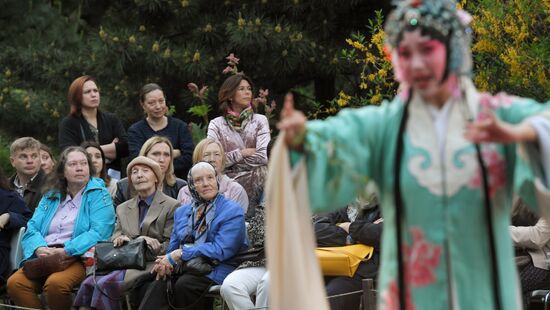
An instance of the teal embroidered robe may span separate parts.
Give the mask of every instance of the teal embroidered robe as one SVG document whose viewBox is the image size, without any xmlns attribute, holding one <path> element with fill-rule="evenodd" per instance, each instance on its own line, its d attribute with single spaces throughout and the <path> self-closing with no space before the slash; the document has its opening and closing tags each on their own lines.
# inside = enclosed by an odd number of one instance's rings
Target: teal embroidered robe
<svg viewBox="0 0 550 310">
<path fill-rule="evenodd" d="M 516 124 L 531 116 L 539 114 L 550 117 L 549 104 L 541 104 L 534 101 L 500 94 L 496 96 L 478 93 L 468 79 L 465 100 L 454 99 L 449 112 L 443 148 L 439 146 L 433 121 L 425 103 L 415 95 L 410 103 L 409 117 L 404 135 L 404 148 L 400 177 L 405 213 L 403 231 L 408 309 L 494 309 L 493 290 L 491 279 L 491 265 L 481 177 L 474 145 L 463 137 L 470 113 L 475 118 L 483 106 L 492 109 L 499 119 Z M 340 208 L 364 190 L 367 181 L 374 181 L 377 185 L 385 226 L 382 241 L 378 306 L 382 309 L 398 309 L 398 300 L 394 196 L 394 160 L 398 127 L 404 108 L 404 100 L 398 96 L 391 103 L 341 111 L 338 115 L 323 121 L 308 121 L 305 145 L 305 158 L 307 167 L 311 208 L 316 211 Z M 509 144 L 482 144 L 482 155 L 488 170 L 502 302 L 504 309 L 521 309 L 519 283 L 513 257 L 514 253 L 508 230 L 513 191 L 518 192 L 531 207 L 550 209 L 550 193 L 547 188 L 535 143 L 521 145 Z"/>
</svg>

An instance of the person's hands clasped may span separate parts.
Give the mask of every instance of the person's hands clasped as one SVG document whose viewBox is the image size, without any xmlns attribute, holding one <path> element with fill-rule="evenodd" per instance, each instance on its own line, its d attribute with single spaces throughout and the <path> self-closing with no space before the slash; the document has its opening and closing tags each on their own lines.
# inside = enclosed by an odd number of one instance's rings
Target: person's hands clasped
<svg viewBox="0 0 550 310">
<path fill-rule="evenodd" d="M 128 236 L 124 235 L 121 235 L 117 237 L 113 240 L 113 246 L 116 247 L 122 246 L 125 243 L 130 241 L 130 238 Z"/>
<path fill-rule="evenodd" d="M 152 273 L 156 272 L 157 274 L 156 278 L 157 280 L 161 279 L 165 279 L 172 274 L 173 270 L 174 270 L 175 262 L 181 260 L 182 250 L 177 249 L 163 256 L 158 256 L 156 260 L 155 259 L 155 264 L 151 272 Z"/>
<path fill-rule="evenodd" d="M 144 239 L 146 242 L 147 246 L 152 253 L 157 253 L 160 251 L 161 245 L 161 244 L 157 239 L 146 236 L 141 236 L 136 239 Z"/>
<path fill-rule="evenodd" d="M 171 265 L 166 256 L 171 254 L 168 254 L 163 256 L 158 256 L 153 267 L 151 271 L 151 273 L 156 273 L 156 280 L 160 280 L 160 279 L 164 280 L 171 275 L 172 272 L 174 267 Z"/>
<path fill-rule="evenodd" d="M 500 143 L 509 143 L 533 141 L 537 138 L 536 132 L 533 126 L 528 122 L 523 122 L 519 124 L 510 124 L 503 121 L 499 120 L 491 110 L 485 109 L 477 120 L 467 125 L 465 136 L 467 139 L 475 143 L 489 142 Z"/>
<path fill-rule="evenodd" d="M 283 108 L 281 112 L 281 119 L 277 125 L 277 128 L 280 130 L 285 131 L 285 137 L 284 142 L 290 147 L 296 149 L 300 149 L 302 145 L 304 139 L 305 131 L 305 127 L 307 120 L 303 112 L 294 109 L 294 105 L 293 100 L 289 99 L 290 100 L 285 100 Z"/>
<path fill-rule="evenodd" d="M 57 248 L 52 248 L 45 246 L 41 247 L 38 247 L 35 251 L 35 255 L 38 257 L 46 256 L 54 254 L 54 250 Z"/>
</svg>

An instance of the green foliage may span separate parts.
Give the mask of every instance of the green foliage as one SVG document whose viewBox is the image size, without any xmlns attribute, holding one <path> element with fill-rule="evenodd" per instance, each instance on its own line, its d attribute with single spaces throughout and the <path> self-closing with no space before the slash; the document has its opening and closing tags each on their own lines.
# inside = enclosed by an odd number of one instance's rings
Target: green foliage
<svg viewBox="0 0 550 310">
<path fill-rule="evenodd" d="M 0 124 L 12 136 L 32 135 L 50 144 L 56 144 L 58 122 L 69 111 L 66 99 L 68 87 L 73 79 L 83 74 L 89 74 L 97 78 L 101 93 L 101 108 L 116 113 L 126 126 L 143 116 L 138 106 L 138 91 L 144 83 L 157 82 L 165 90 L 173 115 L 188 121 L 203 123 L 217 115 L 216 90 L 227 76 L 221 74 L 227 54 L 234 53 L 243 59 L 238 67 L 253 79 L 256 89 L 268 88 L 275 98 L 295 86 L 325 81 L 324 93 L 315 92 L 315 99 L 322 103 L 331 98 L 335 88 L 334 80 L 348 67 L 340 61 L 339 54 L 348 33 L 362 28 L 365 20 L 373 11 L 389 5 L 389 0 L 373 3 L 354 1 L 243 0 L 170 0 L 70 1 L 66 0 L 44 1 L 30 0 L 3 2 L 0 21 L 3 30 L 0 37 L 4 44 L 0 52 Z M 200 85 L 209 85 L 212 91 L 201 104 L 196 102 L 184 85 L 193 81 Z"/>
<path fill-rule="evenodd" d="M 499 0 L 483 0 L 481 1 L 462 1 L 462 5 L 474 15 L 472 24 L 475 36 L 475 41 L 473 46 L 475 69 L 475 83 L 482 90 L 493 92 L 503 91 L 522 96 L 529 97 L 544 101 L 550 97 L 550 36 L 550 7 L 548 1 L 518 0 L 509 1 Z"/>
<path fill-rule="evenodd" d="M 192 139 L 195 145 L 207 136 L 207 131 L 208 125 L 204 124 L 190 123 L 190 124 Z"/>
<path fill-rule="evenodd" d="M 359 32 L 352 33 L 350 38 L 346 39 L 347 44 L 351 47 L 341 50 L 341 56 L 342 60 L 351 67 L 355 69 L 346 84 L 334 99 L 330 101 L 329 107 L 324 110 L 317 111 L 317 113 L 333 114 L 346 107 L 359 107 L 374 104 L 379 104 L 384 100 L 390 100 L 394 97 L 397 88 L 397 84 L 393 79 L 391 62 L 385 57 L 384 46 L 383 16 L 381 11 L 376 11 L 374 19 L 369 19 L 366 29 L 366 35 Z"/>
<path fill-rule="evenodd" d="M 493 92 L 505 91 L 513 94 L 545 101 L 550 97 L 550 40 L 550 8 L 544 0 L 516 0 L 510 1 L 496 0 L 469 1 L 463 0 L 457 7 L 465 7 L 473 16 L 474 45 L 472 49 L 474 57 L 474 81 L 479 90 Z M 355 107 L 378 103 L 384 99 L 392 99 L 398 86 L 393 80 L 391 62 L 384 57 L 383 42 L 383 16 L 379 10 L 373 19 L 369 20 L 366 35 L 354 32 L 346 42 L 352 47 L 342 50 L 342 58 L 351 66 L 357 68 L 353 75 L 349 75 L 349 82 L 342 86 L 338 96 L 331 101 L 329 107 L 316 113 L 333 114 L 345 107 Z"/>
<path fill-rule="evenodd" d="M 9 157 L 10 157 L 9 148 L 10 143 L 8 139 L 0 133 L 0 166 L 1 168 L 8 177 L 15 173 L 14 169 L 11 165 Z"/>
<path fill-rule="evenodd" d="M 205 124 L 208 123 L 208 113 L 210 112 L 211 108 L 209 105 L 205 104 L 198 104 L 200 105 L 195 105 L 191 107 L 187 110 L 191 114 L 204 119 L 205 117 Z"/>
</svg>

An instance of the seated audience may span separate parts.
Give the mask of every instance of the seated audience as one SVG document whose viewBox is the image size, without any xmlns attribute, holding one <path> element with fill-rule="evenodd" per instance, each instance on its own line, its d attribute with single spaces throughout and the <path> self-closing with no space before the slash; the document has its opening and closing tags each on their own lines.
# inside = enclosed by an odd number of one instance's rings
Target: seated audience
<svg viewBox="0 0 550 310">
<path fill-rule="evenodd" d="M 326 290 L 328 296 L 337 295 L 362 290 L 362 280 L 368 278 L 376 279 L 378 273 L 380 248 L 380 240 L 383 226 L 383 222 L 376 199 L 372 199 L 370 203 L 363 203 L 359 200 L 345 208 L 316 219 L 314 224 L 317 242 L 318 246 L 322 247 L 337 246 L 342 246 L 359 243 L 374 247 L 374 253 L 370 259 L 360 264 L 352 278 L 340 276 L 332 277 L 325 277 Z M 352 294 L 354 295 L 341 296 L 329 299 L 330 306 L 332 310 L 358 309 L 361 298 L 361 294 Z"/>
<path fill-rule="evenodd" d="M 10 147 L 10 161 L 16 172 L 10 179 L 10 186 L 22 197 L 27 207 L 33 212 L 36 208 L 42 196 L 42 186 L 45 180 L 45 174 L 40 168 L 41 164 L 40 151 L 40 142 L 31 137 L 23 137 L 14 141 Z"/>
<path fill-rule="evenodd" d="M 224 280 L 220 290 L 220 294 L 228 306 L 232 310 L 260 308 L 261 309 L 268 307 L 268 281 L 268 272 L 266 266 L 265 254 L 254 259 L 241 262 L 235 271 L 231 272 Z M 254 215 L 251 219 L 247 228 L 249 242 L 254 249 L 259 249 L 264 247 L 265 226 L 264 219 L 265 210 L 262 204 L 256 207 Z M 252 300 L 255 295 L 255 301 Z"/>
<path fill-rule="evenodd" d="M 116 229 L 111 239 L 115 247 L 120 246 L 133 239 L 144 239 L 147 244 L 146 258 L 147 262 L 145 270 L 138 270 L 134 269 L 113 271 L 103 276 L 89 277 L 82 283 L 74 302 L 73 306 L 82 309 L 119 309 L 118 300 L 123 292 L 130 291 L 141 278 L 149 276 L 157 256 L 166 253 L 173 227 L 174 211 L 181 205 L 178 201 L 165 195 L 161 190 L 163 174 L 159 165 L 147 157 L 139 156 L 130 162 L 127 168 L 127 174 L 129 178 L 129 185 L 135 189 L 137 196 L 123 203 L 116 209 L 117 217 Z"/>
<path fill-rule="evenodd" d="M 243 210 L 234 202 L 219 194 L 215 168 L 206 162 L 199 162 L 191 168 L 188 177 L 189 189 L 193 198 L 192 202 L 177 209 L 174 218 L 174 228 L 172 232 L 169 247 L 165 256 L 158 258 L 153 269 L 158 279 L 150 284 L 140 306 L 140 309 L 159 309 L 180 308 L 184 307 L 189 310 L 196 309 L 211 309 L 211 304 L 203 298 L 205 294 L 211 285 L 221 284 L 227 275 L 236 268 L 229 261 L 237 253 L 247 248 L 245 222 Z"/>
<path fill-rule="evenodd" d="M 66 269 L 51 274 L 40 280 L 30 280 L 22 267 L 8 279 L 7 289 L 9 295 L 16 305 L 29 308 L 44 308 L 37 294 L 41 291 L 50 309 L 55 310 L 65 310 L 70 308 L 72 303 L 72 289 L 78 286 L 85 277 L 85 268 L 78 258 L 99 241 L 108 239 L 112 234 L 115 222 L 115 215 L 111 198 L 104 186 L 102 181 L 91 177 L 94 169 L 86 152 L 80 147 L 68 147 L 62 153 L 58 163 L 49 178 L 45 188 L 49 189 L 42 198 L 35 212 L 27 225 L 27 230 L 23 238 L 22 243 L 24 262 L 31 259 L 44 257 L 52 255 L 61 255 L 60 261 L 67 265 Z"/>
<path fill-rule="evenodd" d="M 46 145 L 42 143 L 41 142 L 40 146 L 41 168 L 45 174 L 49 174 L 53 169 L 56 163 L 53 155 L 50 148 Z"/>
<path fill-rule="evenodd" d="M 550 277 L 549 258 L 548 253 L 550 253 L 550 222 L 544 218 L 536 216 L 528 207 L 525 203 L 518 199 L 514 206 L 512 221 L 512 226 L 510 226 L 510 231 L 513 243 L 516 249 L 516 264 L 518 268 L 524 302 L 524 306 L 527 308 L 530 292 L 534 290 L 550 289 Z"/>
<path fill-rule="evenodd" d="M 103 151 L 98 143 L 90 141 L 86 141 L 80 145 L 84 148 L 90 157 L 95 171 L 93 177 L 99 178 L 103 180 L 112 198 L 116 193 L 116 183 L 107 173 L 106 158 Z"/>
<path fill-rule="evenodd" d="M 205 138 L 197 144 L 193 153 L 193 163 L 195 164 L 200 161 L 204 161 L 210 163 L 216 170 L 218 175 L 219 191 L 222 194 L 228 199 L 237 202 L 243 209 L 246 215 L 248 204 L 248 197 L 246 192 L 240 184 L 223 173 L 225 167 L 226 157 L 220 142 L 210 138 Z M 180 190 L 177 198 L 184 204 L 191 203 L 192 198 L 187 185 Z"/>
<path fill-rule="evenodd" d="M 27 222 L 33 214 L 26 206 L 22 198 L 9 187 L 7 179 L 1 167 L 0 168 L 0 284 L 3 284 L 12 270 L 9 270 L 10 260 L 10 242 L 13 234 L 18 232 L 21 227 L 25 227 Z"/>
<path fill-rule="evenodd" d="M 146 140 L 156 135 L 167 137 L 171 142 L 173 146 L 174 170 L 176 176 L 183 179 L 187 177 L 188 170 L 191 166 L 191 159 L 194 146 L 191 134 L 186 123 L 172 116 L 167 116 L 168 108 L 164 93 L 160 86 L 154 83 L 150 83 L 143 86 L 140 91 L 139 96 L 140 104 L 145 113 L 145 118 L 131 125 L 128 130 L 128 141 L 130 156 L 134 157 L 138 155 L 140 149 Z"/>
<path fill-rule="evenodd" d="M 153 160 L 159 164 L 164 175 L 162 190 L 168 196 L 176 199 L 181 188 L 186 185 L 185 181 L 179 178 L 174 175 L 173 160 L 173 148 L 169 138 L 159 136 L 155 136 L 148 139 L 143 145 L 138 155 L 147 157 Z M 114 203 L 117 206 L 133 197 L 132 189 L 128 187 L 128 178 L 124 178 L 117 182 L 117 188 Z"/>
</svg>

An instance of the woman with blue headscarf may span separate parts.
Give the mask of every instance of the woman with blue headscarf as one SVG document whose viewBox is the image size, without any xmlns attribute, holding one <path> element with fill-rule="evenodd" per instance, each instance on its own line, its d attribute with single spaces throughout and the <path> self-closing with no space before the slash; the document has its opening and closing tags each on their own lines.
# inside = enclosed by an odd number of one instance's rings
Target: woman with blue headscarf
<svg viewBox="0 0 550 310">
<path fill-rule="evenodd" d="M 239 252 L 248 248 L 246 234 L 244 211 L 237 203 L 227 199 L 220 193 L 215 169 L 211 164 L 204 162 L 199 162 L 192 167 L 188 175 L 188 185 L 192 198 L 192 202 L 177 209 L 174 216 L 174 225 L 167 254 L 158 258 L 152 272 L 157 274 L 157 280 L 150 285 L 140 307 L 142 309 L 167 309 L 171 307 L 191 309 L 208 309 L 208 304 L 203 298 L 205 294 L 212 285 L 221 284 L 227 275 L 235 269 L 235 264 L 231 262 L 231 258 Z"/>
</svg>

